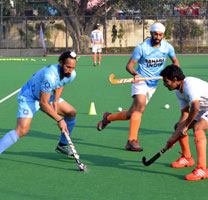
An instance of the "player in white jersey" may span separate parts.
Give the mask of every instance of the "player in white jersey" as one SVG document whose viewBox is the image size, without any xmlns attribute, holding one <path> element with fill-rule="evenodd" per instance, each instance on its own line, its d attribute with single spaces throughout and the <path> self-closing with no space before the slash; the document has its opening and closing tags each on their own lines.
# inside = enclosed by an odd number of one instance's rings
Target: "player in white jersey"
<svg viewBox="0 0 208 200">
<path fill-rule="evenodd" d="M 97 64 L 97 55 L 98 53 L 98 66 L 100 66 L 101 62 L 101 57 L 102 47 L 104 44 L 103 34 L 101 30 L 100 29 L 100 24 L 97 24 L 95 28 L 96 29 L 91 32 L 91 36 L 90 36 L 92 44 L 93 60 L 94 66 L 96 66 Z"/>
<path fill-rule="evenodd" d="M 138 45 L 135 49 L 127 65 L 126 64 L 126 69 L 130 74 L 134 76 L 134 80 L 139 77 L 154 77 L 158 76 L 160 72 L 164 67 L 167 56 L 169 56 L 172 61 L 175 65 L 179 66 L 178 58 L 177 60 L 174 49 L 169 43 L 163 40 L 165 29 L 164 25 L 160 23 L 156 23 L 151 26 L 150 34 L 151 32 L 151 38 Z M 138 143 L 137 137 L 142 115 L 145 109 L 147 104 L 154 93 L 155 92 L 158 80 L 151 80 L 153 81 L 148 81 L 136 83 L 132 84 L 132 92 L 133 102 L 129 110 L 124 111 L 114 114 L 108 112 L 104 113 L 103 120 L 98 123 L 97 128 L 100 131 L 104 129 L 111 121 L 120 120 L 130 120 L 129 138 L 125 147 L 127 150 L 138 151 L 142 151 L 143 149 Z M 138 66 L 137 70 L 134 69 L 134 65 L 138 62 Z"/>
<path fill-rule="evenodd" d="M 179 120 L 175 126 L 175 131 L 167 143 L 167 147 L 175 140 L 179 137 L 179 141 L 182 151 L 182 155 L 177 161 L 172 163 L 171 166 L 175 168 L 180 168 L 193 166 L 195 163 L 190 151 L 188 129 L 193 129 L 195 139 L 194 140 L 196 148 L 197 154 L 197 166 L 193 172 L 187 175 L 186 175 L 185 179 L 190 181 L 195 180 L 199 180 L 208 178 L 208 172 L 206 158 L 206 152 L 207 140 L 205 132 L 208 128 L 208 82 L 202 80 L 197 78 L 191 77 L 185 77 L 181 69 L 173 65 L 169 65 L 160 73 L 163 78 L 164 86 L 168 88 L 171 91 L 176 89 L 176 97 L 178 98 L 181 110 L 181 115 Z"/>
<path fill-rule="evenodd" d="M 1 138 L 0 143 L 0 154 L 8 148 L 13 144 L 21 137 L 27 134 L 29 130 L 34 113 L 40 109 L 56 121 L 59 128 L 60 128 L 61 132 L 60 140 L 57 146 L 56 151 L 62 153 L 72 156 L 73 154 L 63 133 L 65 131 L 70 135 L 72 131 L 76 121 L 76 111 L 73 106 L 65 101 L 61 97 L 65 84 L 73 81 L 76 76 L 75 68 L 76 66 L 76 54 L 73 52 L 64 52 L 59 58 L 59 64 L 51 65 L 45 67 L 36 72 L 26 84 L 22 88 L 18 96 L 18 102 L 19 104 L 17 116 L 17 123 L 15 129 L 7 133 Z"/>
</svg>

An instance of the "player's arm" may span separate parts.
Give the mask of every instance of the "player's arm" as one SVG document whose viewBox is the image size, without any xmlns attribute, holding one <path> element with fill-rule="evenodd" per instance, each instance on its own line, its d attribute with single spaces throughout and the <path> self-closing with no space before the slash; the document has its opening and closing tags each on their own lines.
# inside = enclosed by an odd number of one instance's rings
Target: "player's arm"
<svg viewBox="0 0 208 200">
<path fill-rule="evenodd" d="M 50 105 L 48 104 L 50 103 L 48 103 L 51 96 L 51 94 L 50 93 L 46 93 L 42 91 L 40 91 L 40 106 L 44 111 L 47 114 L 52 118 L 58 122 L 59 121 L 63 118 L 60 116 L 55 112 L 54 111 Z"/>
<path fill-rule="evenodd" d="M 173 64 L 179 67 L 180 65 L 178 60 L 176 56 L 172 58 L 169 59 L 171 59 Z"/>
<path fill-rule="evenodd" d="M 56 88 L 54 91 L 54 102 L 58 102 L 60 98 L 63 91 L 64 87 L 59 87 L 61 88 Z"/>
<path fill-rule="evenodd" d="M 132 58 L 130 58 L 126 66 L 126 69 L 130 74 L 134 76 L 134 82 L 136 82 L 136 78 L 137 78 L 141 77 L 139 75 L 134 68 L 134 66 L 138 61 Z"/>
<path fill-rule="evenodd" d="M 166 146 L 167 149 L 171 149 L 172 145 L 170 144 L 174 144 L 173 141 L 175 141 L 181 137 L 183 136 L 181 132 L 181 130 L 184 126 L 185 122 L 187 119 L 189 115 L 189 108 L 188 106 L 186 107 L 185 108 L 181 110 L 181 115 L 179 121 L 176 123 L 175 127 L 175 131 L 172 136 L 168 139 Z"/>
<path fill-rule="evenodd" d="M 91 32 L 90 38 L 92 44 L 93 42 L 93 34 Z"/>
<path fill-rule="evenodd" d="M 130 58 L 126 66 L 126 70 L 132 75 L 134 76 L 138 75 L 138 74 L 134 68 L 134 66 L 138 61 L 132 58 Z"/>
<path fill-rule="evenodd" d="M 52 106 L 55 112 L 57 112 L 58 107 L 58 103 L 64 88 L 65 87 L 59 87 L 61 88 L 56 88 L 54 91 L 54 101 L 52 102 Z"/>
<path fill-rule="evenodd" d="M 200 101 L 193 101 L 191 104 L 191 106 L 189 114 L 187 118 L 184 122 L 184 128 L 183 126 L 181 130 L 182 134 L 184 134 L 185 135 L 187 131 L 190 127 L 192 123 L 197 116 L 199 112 L 200 107 L 199 102 Z"/>
<path fill-rule="evenodd" d="M 52 93 L 48 93 L 41 91 L 40 92 L 40 106 L 44 111 L 45 113 L 58 122 L 58 125 L 62 132 L 66 131 L 68 133 L 67 125 L 66 124 L 64 120 L 62 120 L 63 118 L 56 112 L 54 110 L 49 104 L 49 102 L 48 104 L 51 94 Z"/>
</svg>

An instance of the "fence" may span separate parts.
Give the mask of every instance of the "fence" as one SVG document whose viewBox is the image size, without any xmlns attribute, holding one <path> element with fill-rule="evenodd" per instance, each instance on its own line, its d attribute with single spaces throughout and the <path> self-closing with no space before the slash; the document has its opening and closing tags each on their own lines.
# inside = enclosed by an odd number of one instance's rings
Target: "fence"
<svg viewBox="0 0 208 200">
<path fill-rule="evenodd" d="M 136 18 L 122 19 L 124 18 L 107 17 L 109 18 L 92 16 L 78 17 L 71 16 L 63 18 L 57 17 L 10 17 L 2 17 L 0 25 L 0 49 L 32 49 L 43 48 L 40 39 L 40 24 L 42 24 L 44 35 L 48 53 L 53 53 L 60 52 L 64 50 L 72 48 L 78 50 L 79 53 L 91 53 L 90 33 L 93 29 L 93 24 L 90 23 L 92 18 L 102 25 L 101 29 L 104 33 L 105 45 L 104 52 L 111 53 L 132 53 L 134 47 L 146 39 L 150 37 L 150 27 L 154 22 L 158 21 L 166 25 L 165 39 L 173 45 L 177 53 L 208 53 L 208 16 L 205 15 L 198 18 L 183 16 L 174 17 L 168 16 L 169 17 L 161 16 L 141 16 Z"/>
</svg>

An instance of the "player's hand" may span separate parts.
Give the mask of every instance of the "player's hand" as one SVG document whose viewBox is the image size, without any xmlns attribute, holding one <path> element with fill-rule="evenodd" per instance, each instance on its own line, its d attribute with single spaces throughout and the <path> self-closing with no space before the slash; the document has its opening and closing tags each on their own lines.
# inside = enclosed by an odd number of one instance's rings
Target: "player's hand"
<svg viewBox="0 0 208 200">
<path fill-rule="evenodd" d="M 69 135 L 69 133 L 66 122 L 64 121 L 66 120 L 62 120 L 58 122 L 58 126 L 60 129 L 62 133 L 66 131 L 68 133 Z"/>
<path fill-rule="evenodd" d="M 189 134 L 188 133 L 187 130 L 188 132 L 188 127 L 186 126 L 184 127 L 182 127 L 180 131 L 181 135 L 181 136 L 185 136 Z"/>
<path fill-rule="evenodd" d="M 174 146 L 172 136 L 167 142 L 165 149 L 171 150 L 173 146 Z"/>
<path fill-rule="evenodd" d="M 170 139 L 168 140 L 165 148 L 171 150 L 173 146 L 174 146 L 176 141 L 178 140 L 176 139 L 180 137 L 180 133 L 179 132 L 175 132 L 172 136 L 173 137 L 168 138 Z"/>
<path fill-rule="evenodd" d="M 139 82 L 138 78 L 140 78 L 140 75 L 138 74 L 134 76 L 133 84 L 134 83 L 138 83 Z"/>
</svg>

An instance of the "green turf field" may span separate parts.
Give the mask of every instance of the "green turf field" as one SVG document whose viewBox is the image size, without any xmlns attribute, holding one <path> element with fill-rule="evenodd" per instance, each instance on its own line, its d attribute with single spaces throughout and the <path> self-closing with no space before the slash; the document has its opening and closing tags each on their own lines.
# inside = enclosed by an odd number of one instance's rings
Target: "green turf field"
<svg viewBox="0 0 208 200">
<path fill-rule="evenodd" d="M 81 161 L 87 165 L 89 169 L 88 173 L 78 171 L 75 161 L 54 152 L 60 133 L 56 123 L 42 112 L 37 112 L 33 119 L 30 132 L 0 156 L 0 199 L 13 200 L 40 200 L 44 199 L 57 200 L 67 199 L 74 200 L 123 200 L 136 199 L 147 200 L 151 199 L 156 200 L 206 200 L 208 193 L 208 179 L 196 182 L 189 182 L 184 180 L 184 176 L 192 171 L 195 167 L 180 169 L 174 169 L 170 167 L 170 163 L 178 158 L 180 149 L 177 143 L 172 150 L 167 152 L 153 164 L 148 167 L 143 166 L 141 159 L 144 155 L 148 159 L 164 147 L 167 140 L 173 132 L 173 127 L 180 114 L 178 103 L 174 93 L 167 90 L 160 81 L 157 91 L 149 103 L 143 116 L 139 135 L 140 143 L 144 150 L 143 152 L 131 152 L 124 149 L 128 137 L 129 121 L 112 122 L 102 133 L 97 131 L 96 126 L 105 111 L 116 113 L 119 106 L 127 110 L 132 102 L 130 84 L 111 85 L 108 80 L 109 74 L 114 73 L 116 78 L 131 77 L 124 68 L 130 56 L 102 56 L 102 67 L 92 67 L 92 56 L 81 56 L 76 67 L 77 76 L 76 80 L 64 88 L 63 98 L 74 106 L 77 111 L 77 122 L 72 135 L 72 140 L 80 156 Z M 0 59 L 0 99 L 20 88 L 30 78 L 32 74 L 45 65 L 57 63 L 58 57 L 48 57 L 46 58 L 35 58 L 21 61 Z M 184 56 L 178 55 L 179 60 L 185 75 L 198 77 L 204 80 L 208 80 L 208 56 Z M 0 104 L 0 137 L 16 126 L 17 94 L 6 101 Z M 190 141 L 193 157 L 196 158 L 193 134 L 190 130 Z M 88 115 L 91 102 L 95 102 L 96 116 Z M 170 109 L 164 109 L 164 105 L 169 103 Z"/>
</svg>

